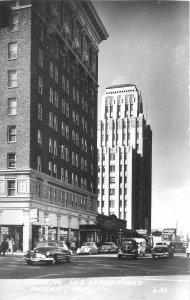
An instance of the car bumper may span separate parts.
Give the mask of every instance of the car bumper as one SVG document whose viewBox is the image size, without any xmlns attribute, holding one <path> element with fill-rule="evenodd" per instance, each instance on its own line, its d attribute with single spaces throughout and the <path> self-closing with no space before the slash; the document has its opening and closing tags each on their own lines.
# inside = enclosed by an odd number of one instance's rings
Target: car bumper
<svg viewBox="0 0 190 300">
<path fill-rule="evenodd" d="M 132 256 L 130 257 L 134 256 L 132 257 L 136 256 L 135 257 L 139 254 L 135 253 L 126 253 L 120 252 L 119 251 L 118 256 L 120 255 L 121 256 Z"/>
<path fill-rule="evenodd" d="M 53 261 L 53 257 L 47 257 L 41 258 L 43 257 L 39 258 L 41 257 L 33 257 L 35 258 L 31 257 L 24 257 L 23 259 L 27 260 L 25 261 L 38 262 L 48 262 Z"/>
<path fill-rule="evenodd" d="M 170 255 L 170 253 L 153 253 L 152 256 L 163 257 L 169 257 Z"/>
</svg>

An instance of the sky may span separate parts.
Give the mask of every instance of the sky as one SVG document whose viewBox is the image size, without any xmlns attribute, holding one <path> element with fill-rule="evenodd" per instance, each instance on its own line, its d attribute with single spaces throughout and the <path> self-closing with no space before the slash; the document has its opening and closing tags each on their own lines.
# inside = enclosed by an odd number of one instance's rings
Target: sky
<svg viewBox="0 0 190 300">
<path fill-rule="evenodd" d="M 152 156 L 152 228 L 157 229 L 172 227 L 177 227 L 178 232 L 190 232 L 190 138 L 189 125 L 190 121 L 189 84 L 189 1 L 175 1 L 102 1 L 94 0 L 93 3 L 109 35 L 108 39 L 100 44 L 99 49 L 99 112 L 102 104 L 102 97 L 105 92 L 106 87 L 117 84 L 135 84 L 141 92 L 144 108 L 144 113 L 147 123 L 151 125 L 153 135 Z"/>
</svg>

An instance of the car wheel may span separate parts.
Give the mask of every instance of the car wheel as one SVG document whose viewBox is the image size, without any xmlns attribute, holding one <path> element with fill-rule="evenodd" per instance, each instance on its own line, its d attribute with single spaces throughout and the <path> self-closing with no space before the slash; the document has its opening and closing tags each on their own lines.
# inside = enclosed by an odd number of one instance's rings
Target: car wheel
<svg viewBox="0 0 190 300">
<path fill-rule="evenodd" d="M 27 265 L 32 265 L 34 263 L 32 261 L 28 261 L 27 259 Z"/>
<path fill-rule="evenodd" d="M 152 258 L 155 259 L 155 255 L 152 255 Z"/>
<path fill-rule="evenodd" d="M 137 255 L 136 255 L 132 257 L 134 258 L 132 259 L 137 259 Z"/>
<path fill-rule="evenodd" d="M 70 258 L 68 256 L 66 259 L 67 264 L 68 263 L 70 262 Z"/>
<path fill-rule="evenodd" d="M 188 258 L 190 254 L 188 253 L 187 252 L 187 256 Z"/>
<path fill-rule="evenodd" d="M 51 264 L 54 265 L 56 264 L 57 260 L 56 256 L 53 256 L 53 260 L 52 260 Z"/>
<path fill-rule="evenodd" d="M 121 259 L 123 257 L 120 255 L 118 255 L 118 259 Z"/>
</svg>

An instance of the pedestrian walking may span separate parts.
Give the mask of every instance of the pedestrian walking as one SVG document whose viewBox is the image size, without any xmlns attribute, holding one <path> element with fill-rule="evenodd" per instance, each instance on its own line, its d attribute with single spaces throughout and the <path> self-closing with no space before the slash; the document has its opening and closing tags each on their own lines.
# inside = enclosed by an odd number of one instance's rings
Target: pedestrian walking
<svg viewBox="0 0 190 300">
<path fill-rule="evenodd" d="M 9 250 L 10 254 L 13 254 L 14 252 L 14 247 L 15 243 L 13 238 L 12 237 L 9 241 Z"/>
<path fill-rule="evenodd" d="M 3 256 L 5 256 L 5 254 L 9 246 L 8 247 L 8 243 L 5 239 L 1 244 L 0 249 L 0 255 L 2 251 L 3 252 Z"/>
</svg>

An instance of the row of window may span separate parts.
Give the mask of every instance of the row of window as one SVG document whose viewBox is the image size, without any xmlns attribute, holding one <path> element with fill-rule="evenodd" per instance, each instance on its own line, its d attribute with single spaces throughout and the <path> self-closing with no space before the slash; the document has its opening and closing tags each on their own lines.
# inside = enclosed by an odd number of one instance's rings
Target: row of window
<svg viewBox="0 0 190 300">
<path fill-rule="evenodd" d="M 56 189 L 57 188 L 49 187 L 48 192 L 48 197 L 50 202 L 54 202 L 65 206 L 71 206 L 75 208 L 79 208 L 86 209 L 87 207 L 87 199 L 79 196 L 75 194 L 71 194 L 71 198 L 69 202 L 69 193 L 65 191 Z M 16 180 L 10 179 L 12 180 L 7 180 L 7 196 L 12 197 L 16 196 Z M 41 199 L 42 197 L 42 184 L 40 183 L 36 183 L 36 194 L 37 198 Z"/>
</svg>

